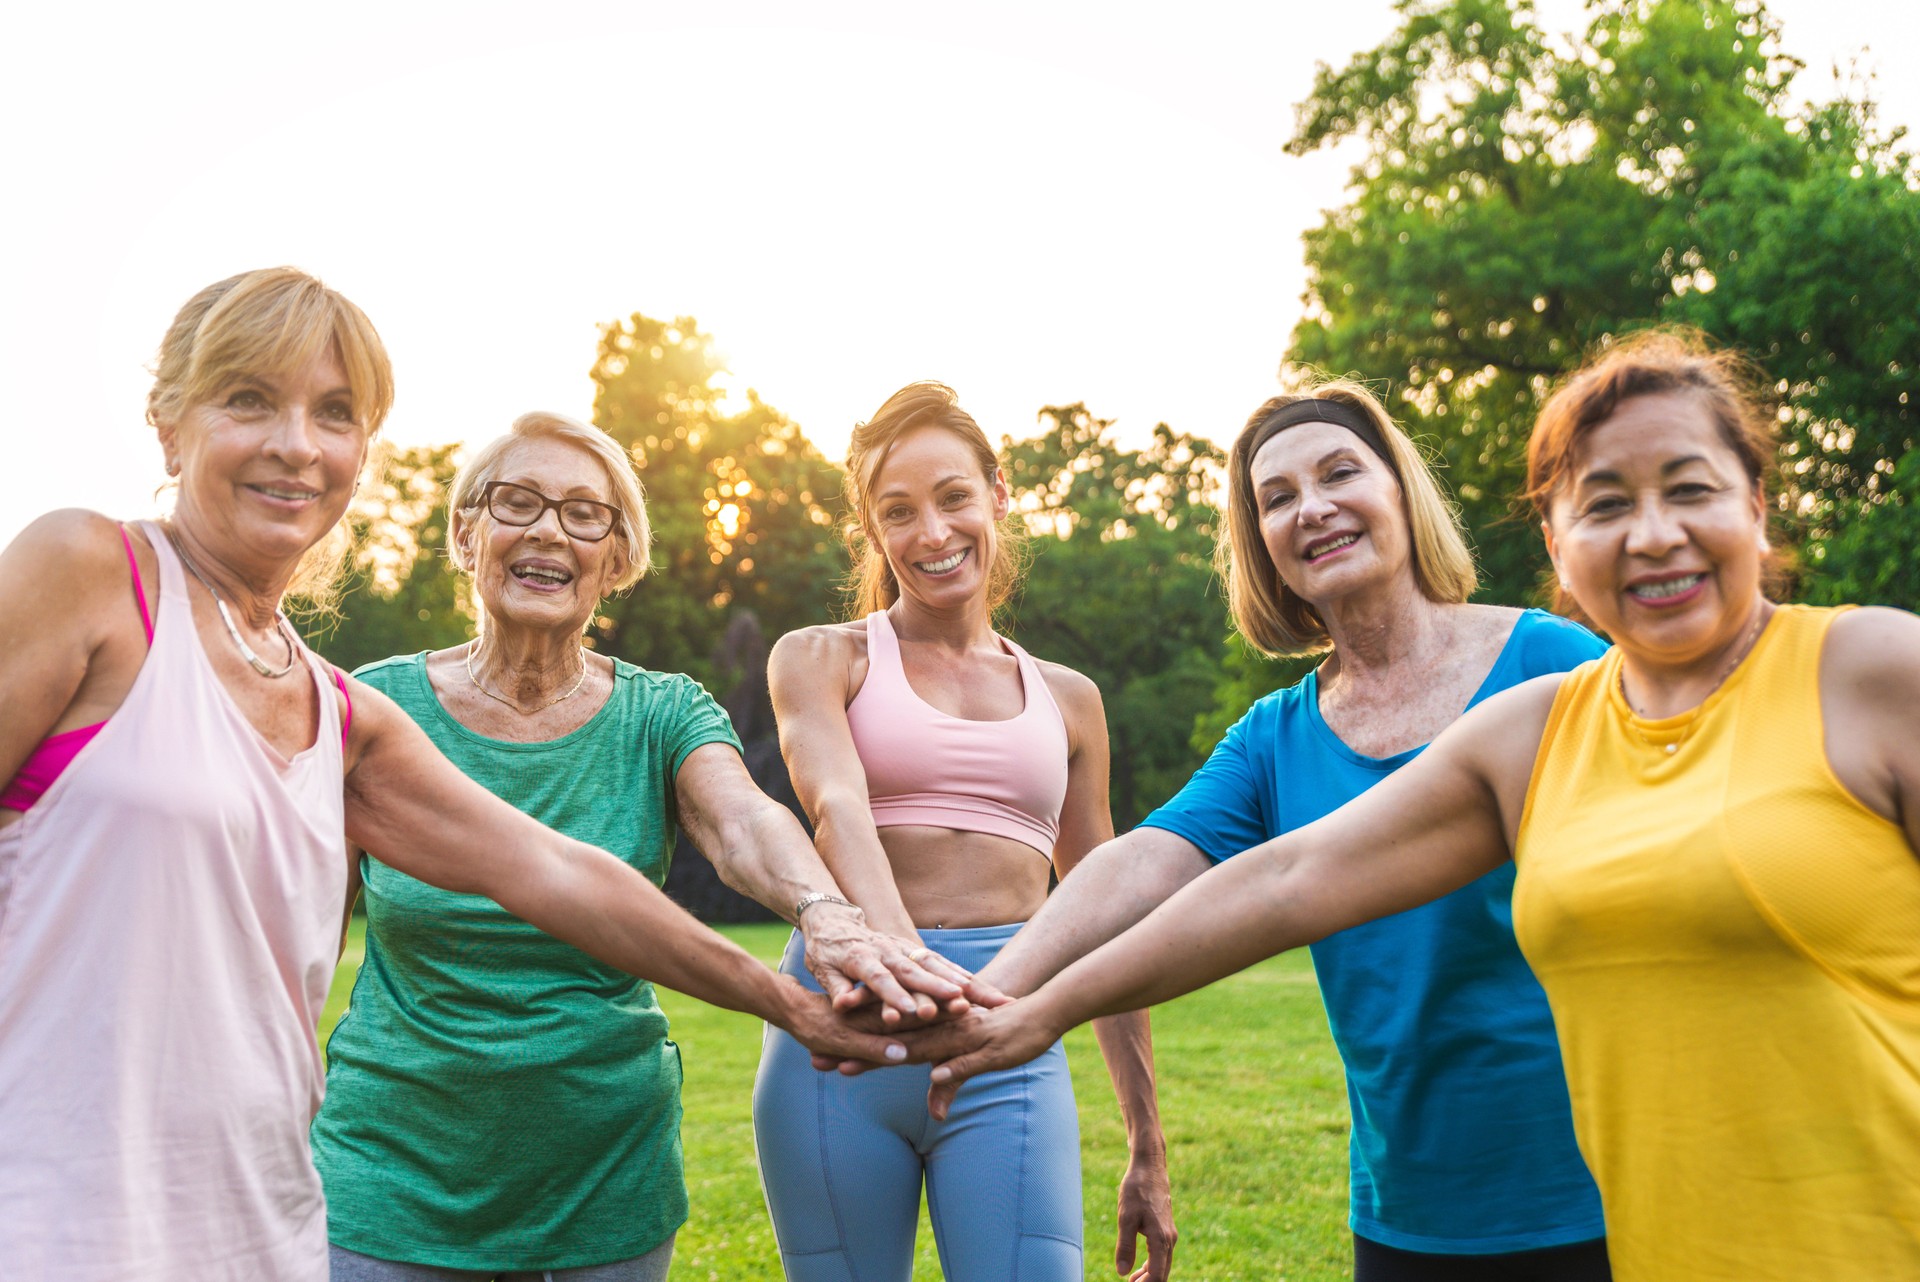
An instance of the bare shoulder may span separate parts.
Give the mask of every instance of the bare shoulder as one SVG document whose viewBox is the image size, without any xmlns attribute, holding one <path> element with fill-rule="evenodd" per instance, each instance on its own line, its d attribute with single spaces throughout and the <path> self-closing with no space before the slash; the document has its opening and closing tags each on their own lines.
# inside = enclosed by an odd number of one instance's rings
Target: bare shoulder
<svg viewBox="0 0 1920 1282">
<path fill-rule="evenodd" d="M 5 554 L 9 559 L 28 558 L 48 577 L 75 573 L 102 572 L 113 569 L 124 571 L 125 556 L 120 536 L 121 524 L 96 511 L 74 508 L 49 512 L 27 525 L 7 547 Z M 62 588 L 75 586 L 63 580 Z"/>
<path fill-rule="evenodd" d="M 1035 658 L 1034 661 L 1046 682 L 1050 692 L 1063 711 L 1071 715 L 1075 711 L 1104 715 L 1101 693 L 1096 682 L 1074 669 L 1051 661 Z"/>
<path fill-rule="evenodd" d="M 864 620 L 809 626 L 786 633 L 777 640 L 771 651 L 770 660 L 776 666 L 802 667 L 827 662 L 846 662 L 856 659 L 864 659 L 866 651 L 866 636 Z"/>
<path fill-rule="evenodd" d="M 810 698 L 833 694 L 844 702 L 854 694 L 865 677 L 867 644 L 864 621 L 819 625 L 798 629 L 784 635 L 774 644 L 769 657 L 769 682 L 776 705 L 792 697 Z"/>
<path fill-rule="evenodd" d="M 83 627 L 94 605 L 121 605 L 128 595 L 129 572 L 118 521 L 86 509 L 64 509 L 41 516 L 22 530 L 0 555 L 0 602 L 22 609 L 37 609 L 46 626 Z M 142 575 L 151 575 L 153 562 L 150 550 L 143 559 Z M 145 541 L 136 531 L 133 535 L 136 547 L 144 549 Z"/>
<path fill-rule="evenodd" d="M 1910 739 L 1914 732 L 1913 718 L 1920 713 L 1920 617 L 1902 610 L 1882 607 L 1865 607 L 1840 614 L 1831 622 L 1818 664 L 1821 698 L 1829 722 L 1882 729 Z"/>
<path fill-rule="evenodd" d="M 1103 700 L 1096 682 L 1076 670 L 1050 661 L 1034 659 L 1068 728 L 1070 742 L 1077 749 L 1080 744 L 1106 741 L 1107 731 Z"/>
<path fill-rule="evenodd" d="M 1835 680 L 1880 690 L 1920 688 L 1920 617 L 1903 610 L 1885 607 L 1864 607 L 1837 615 L 1829 628 L 1821 658 L 1822 681 Z"/>
</svg>

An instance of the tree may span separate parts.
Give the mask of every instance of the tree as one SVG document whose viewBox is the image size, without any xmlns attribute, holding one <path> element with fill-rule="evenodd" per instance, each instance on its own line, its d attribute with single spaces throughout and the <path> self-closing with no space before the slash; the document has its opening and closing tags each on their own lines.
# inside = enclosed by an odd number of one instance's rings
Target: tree
<svg viewBox="0 0 1920 1282">
<path fill-rule="evenodd" d="M 1516 519 L 1526 433 L 1549 385 L 1603 337 L 1666 320 L 1692 323 L 1752 354 L 1775 379 L 1784 407 L 1787 508 L 1807 523 L 1812 579 L 1891 584 L 1897 578 L 1886 540 L 1844 534 L 1852 524 L 1909 527 L 1915 512 L 1890 487 L 1915 445 L 1913 352 L 1920 351 L 1920 176 L 1898 133 L 1880 134 L 1865 97 L 1792 110 L 1785 93 L 1800 65 L 1780 50 L 1777 24 L 1752 0 L 1605 0 L 1581 36 L 1549 41 L 1524 0 L 1398 1 L 1403 21 L 1391 38 L 1338 71 L 1323 66 L 1298 114 L 1293 153 L 1356 137 L 1367 150 L 1352 176 L 1350 201 L 1307 236 L 1308 310 L 1293 337 L 1292 359 L 1378 381 L 1434 433 L 1479 549 L 1487 597 L 1514 602 L 1529 597 L 1545 562 L 1530 521 Z"/>
<path fill-rule="evenodd" d="M 830 619 L 844 565 L 835 518 L 828 505 L 841 491 L 840 474 L 787 418 L 748 391 L 744 409 L 729 413 L 713 342 L 690 316 L 667 322 L 637 314 L 603 326 L 592 374 L 596 387 L 593 420 L 631 452 L 645 482 L 654 537 L 653 570 L 628 596 L 608 602 L 593 631 L 601 648 L 652 669 L 691 673 L 713 689 L 729 689 L 742 674 L 718 670 L 730 610 L 751 608 L 770 637 Z"/>
<path fill-rule="evenodd" d="M 1080 403 L 1041 410 L 1045 431 L 1034 440 L 1002 443 L 1009 485 L 1035 536 L 1026 584 L 1014 605 L 1012 632 L 1033 653 L 1077 669 L 1098 683 L 1105 703 L 1112 756 L 1112 806 L 1121 828 L 1131 827 L 1184 784 L 1200 760 L 1191 743 L 1194 717 L 1209 704 L 1225 627 L 1210 568 L 1221 454 L 1213 445 L 1160 425 L 1145 450 L 1125 451 L 1110 440 L 1112 421 L 1095 417 Z"/>
<path fill-rule="evenodd" d="M 457 445 L 396 448 L 382 441 L 348 514 L 355 549 L 349 581 L 336 614 L 302 620 L 302 629 L 310 643 L 336 665 L 348 670 L 378 659 L 453 646 L 473 636 L 474 617 L 461 581 L 447 562 L 448 519 L 446 496 L 454 473 Z"/>
</svg>

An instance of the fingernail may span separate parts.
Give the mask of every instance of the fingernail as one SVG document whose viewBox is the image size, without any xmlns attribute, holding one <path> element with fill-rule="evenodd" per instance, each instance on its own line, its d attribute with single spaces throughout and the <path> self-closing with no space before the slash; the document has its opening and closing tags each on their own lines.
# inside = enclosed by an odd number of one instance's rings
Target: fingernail
<svg viewBox="0 0 1920 1282">
<path fill-rule="evenodd" d="M 890 1043 L 885 1052 L 887 1060 L 895 1062 L 904 1061 L 908 1055 L 905 1047 L 897 1043 Z"/>
<path fill-rule="evenodd" d="M 943 1065 L 932 1070 L 931 1076 L 931 1080 L 937 1083 L 945 1083 L 951 1076 L 951 1070 Z"/>
</svg>

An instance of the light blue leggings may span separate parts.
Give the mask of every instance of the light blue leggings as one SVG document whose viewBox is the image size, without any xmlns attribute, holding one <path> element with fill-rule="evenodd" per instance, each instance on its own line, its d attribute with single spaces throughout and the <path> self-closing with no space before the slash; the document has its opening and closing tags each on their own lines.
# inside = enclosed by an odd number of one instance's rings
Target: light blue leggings
<svg viewBox="0 0 1920 1282">
<path fill-rule="evenodd" d="M 814 1070 L 807 1051 L 784 1032 L 768 1027 L 754 1094 L 755 1137 L 762 1180 L 788 1282 L 908 1282 L 923 1173 L 934 1234 L 946 1282 L 1076 1282 L 1083 1277 L 1082 1207 L 1077 1114 L 1064 1048 L 1058 1043 L 1027 1066 L 977 1077 L 961 1088 L 946 1122 L 936 1122 L 925 1110 L 930 1066 L 888 1067 L 850 1078 Z M 926 945 L 974 972 L 983 967 L 1020 928 L 1016 925 L 920 932 Z M 802 964 L 803 943 L 797 934 L 788 945 L 780 970 L 819 991 Z"/>
</svg>

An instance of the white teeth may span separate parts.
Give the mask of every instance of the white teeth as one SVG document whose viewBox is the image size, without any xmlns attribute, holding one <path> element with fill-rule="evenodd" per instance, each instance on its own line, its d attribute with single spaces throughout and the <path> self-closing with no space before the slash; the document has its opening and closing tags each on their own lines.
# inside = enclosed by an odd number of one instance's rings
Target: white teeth
<svg viewBox="0 0 1920 1282">
<path fill-rule="evenodd" d="M 291 490 L 264 486 L 255 487 L 265 495 L 279 499 L 296 500 L 306 500 L 316 497 L 317 492 L 306 490 Z"/>
<path fill-rule="evenodd" d="M 1704 576 L 1700 574 L 1693 574 L 1655 584 L 1644 584 L 1630 589 L 1631 594 L 1642 599 L 1655 600 L 1668 599 L 1689 590 L 1700 582 Z"/>
<path fill-rule="evenodd" d="M 1343 548 L 1357 542 L 1359 536 L 1355 534 L 1349 534 L 1338 538 L 1326 544 L 1316 548 L 1310 553 L 1309 559 L 1316 559 L 1329 553 Z"/>
<path fill-rule="evenodd" d="M 946 572 L 958 566 L 966 557 L 968 550 L 963 549 L 937 562 L 929 562 L 915 563 L 925 572 L 937 574 Z"/>
<path fill-rule="evenodd" d="M 570 581 L 571 575 L 555 570 L 539 567 L 515 567 L 514 572 L 517 577 L 544 584 L 557 585 Z"/>
</svg>

